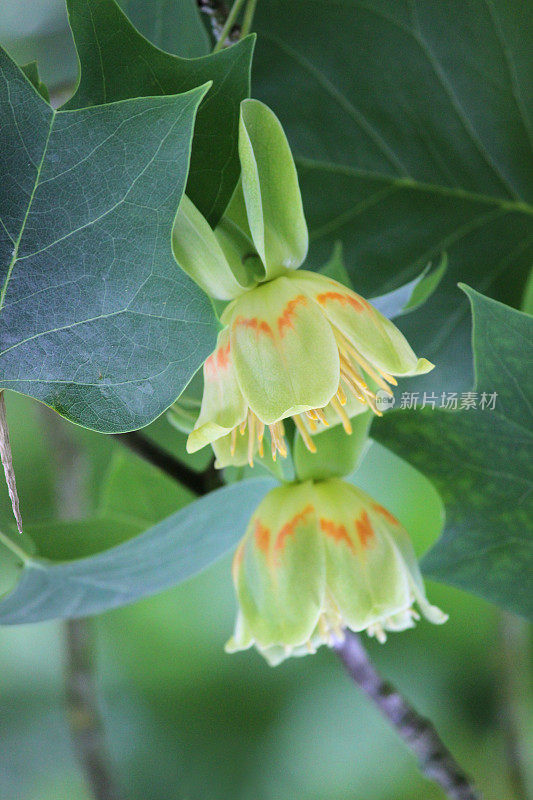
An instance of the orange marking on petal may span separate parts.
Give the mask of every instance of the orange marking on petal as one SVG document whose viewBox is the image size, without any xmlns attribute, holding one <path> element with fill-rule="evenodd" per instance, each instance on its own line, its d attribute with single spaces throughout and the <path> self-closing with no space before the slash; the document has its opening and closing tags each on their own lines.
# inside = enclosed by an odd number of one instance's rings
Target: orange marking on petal
<svg viewBox="0 0 533 800">
<path fill-rule="evenodd" d="M 232 566 L 232 576 L 235 584 L 237 581 L 238 572 L 242 564 L 244 557 L 244 541 L 241 541 L 234 555 Z"/>
<path fill-rule="evenodd" d="M 297 313 L 295 309 L 296 309 L 298 305 L 307 305 L 307 299 L 304 295 L 300 294 L 287 303 L 282 314 L 278 318 L 278 328 L 280 336 L 283 337 L 285 332 L 285 328 L 294 328 L 293 321 Z"/>
<path fill-rule="evenodd" d="M 289 522 L 285 524 L 279 532 L 276 540 L 275 547 L 276 550 L 282 550 L 285 544 L 286 538 L 294 534 L 298 524 L 304 521 L 306 516 L 314 512 L 314 508 L 310 503 L 299 513 L 292 518 Z"/>
<path fill-rule="evenodd" d="M 217 350 L 216 354 L 217 358 L 217 367 L 223 369 L 227 368 L 230 362 L 230 344 L 229 341 L 225 347 L 221 347 Z"/>
<path fill-rule="evenodd" d="M 367 512 L 363 511 L 361 517 L 355 521 L 355 525 L 358 537 L 363 548 L 367 547 L 369 542 L 374 536 L 374 532 L 369 519 Z"/>
<path fill-rule="evenodd" d="M 322 518 L 320 520 L 320 527 L 322 531 L 332 538 L 338 543 L 341 542 L 345 542 L 351 551 L 354 552 L 354 546 L 349 536 L 345 526 L 341 524 L 337 525 L 333 520 Z"/>
<path fill-rule="evenodd" d="M 218 371 L 227 369 L 230 364 L 230 342 L 225 346 L 221 347 L 214 351 L 206 360 L 204 366 L 204 376 L 212 379 L 217 377 Z"/>
<path fill-rule="evenodd" d="M 320 305 L 324 305 L 329 301 L 336 301 L 344 305 L 351 305 L 355 311 L 360 312 L 365 311 L 369 306 L 363 298 L 357 298 L 354 296 L 338 292 L 330 291 L 317 295 L 316 300 Z"/>
<path fill-rule="evenodd" d="M 253 329 L 257 334 L 261 333 L 273 337 L 273 333 L 269 324 L 264 320 L 259 320 L 257 317 L 251 318 L 238 317 L 234 323 L 234 328 L 240 326 Z"/>
<path fill-rule="evenodd" d="M 267 554 L 269 546 L 270 538 L 270 532 L 269 528 L 262 524 L 260 520 L 257 520 L 255 524 L 254 534 L 257 547 L 264 553 Z"/>
<path fill-rule="evenodd" d="M 393 525 L 398 526 L 399 524 L 398 520 L 385 508 L 379 504 L 375 503 L 372 507 L 376 511 L 382 515 L 387 521 Z"/>
</svg>

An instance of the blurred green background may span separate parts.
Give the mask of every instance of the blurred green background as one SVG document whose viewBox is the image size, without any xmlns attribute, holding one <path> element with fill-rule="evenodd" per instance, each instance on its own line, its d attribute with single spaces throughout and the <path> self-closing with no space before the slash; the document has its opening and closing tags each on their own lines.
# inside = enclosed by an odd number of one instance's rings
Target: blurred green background
<svg viewBox="0 0 533 800">
<path fill-rule="evenodd" d="M 126 797 L 136 800 L 209 800 L 344 800 L 348 798 L 371 800 L 437 800 L 445 795 L 419 775 L 414 759 L 376 711 L 350 682 L 333 654 L 323 649 L 318 655 L 270 669 L 255 652 L 227 656 L 222 649 L 232 630 L 235 608 L 227 557 L 204 573 L 171 591 L 95 619 L 99 686 L 110 751 Z M 370 640 L 367 646 L 379 669 L 401 689 L 421 713 L 430 717 L 466 771 L 473 775 L 486 800 L 518 800 L 509 783 L 503 732 L 502 625 L 522 626 L 482 601 L 446 586 L 428 584 L 429 599 L 451 614 L 449 622 L 441 629 L 422 622 L 415 630 L 392 636 L 383 647 Z M 71 745 L 66 719 L 63 684 L 64 638 L 60 623 L 0 628 L 0 799 L 5 800 L 82 800 L 89 797 Z M 44 80 L 57 87 L 68 86 L 75 74 L 75 55 L 67 27 L 63 0 L 2 0 L 0 7 L 0 41 L 20 63 L 37 58 Z M 359 483 L 401 518 L 412 534 L 418 554 L 423 553 L 440 532 L 440 502 L 424 478 L 374 444 L 360 469 Z M 30 400 L 8 393 L 7 400 L 22 509 L 27 523 L 54 515 L 54 460 L 46 434 L 46 413 Z M 95 496 L 111 452 L 121 446 L 108 438 L 63 425 L 88 455 L 88 495 Z M 519 699 L 526 748 L 533 748 L 533 705 L 525 692 Z M 183 453 L 183 439 L 161 420 L 153 435 L 175 451 Z M 7 490 L 0 489 L 0 512 L 9 514 Z"/>
</svg>

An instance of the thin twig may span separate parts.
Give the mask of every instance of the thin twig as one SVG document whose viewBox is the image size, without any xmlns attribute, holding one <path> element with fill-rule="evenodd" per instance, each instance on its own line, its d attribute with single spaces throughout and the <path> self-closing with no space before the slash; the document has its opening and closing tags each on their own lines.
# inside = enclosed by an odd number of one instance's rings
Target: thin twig
<svg viewBox="0 0 533 800">
<path fill-rule="evenodd" d="M 98 708 L 97 695 L 94 674 L 94 646 L 90 621 L 77 619 L 65 621 L 67 663 L 66 668 L 66 697 L 69 723 L 74 744 L 95 800 L 119 800 L 120 796 L 111 775 L 109 759 L 107 754 L 103 727 Z"/>
<path fill-rule="evenodd" d="M 214 53 L 222 49 L 228 42 L 228 40 L 234 29 L 241 8 L 245 0 L 234 0 L 233 4 L 222 29 L 218 40 L 213 49 L 213 53 Z"/>
<path fill-rule="evenodd" d="M 430 779 L 440 785 L 450 800 L 480 800 L 480 796 L 473 787 L 469 779 L 444 745 L 432 724 L 413 710 L 396 689 L 385 683 L 370 661 L 365 649 L 357 635 L 347 632 L 344 642 L 335 643 L 334 648 L 354 681 L 378 707 L 410 749 L 418 758 L 421 771 Z"/>
<path fill-rule="evenodd" d="M 532 797 L 528 783 L 528 771 L 526 765 L 533 762 L 533 753 L 527 753 L 526 732 L 528 707 L 531 694 L 530 669 L 531 658 L 528 626 L 525 620 L 513 615 L 501 612 L 499 626 L 500 646 L 497 651 L 499 656 L 501 724 L 504 736 L 509 779 L 516 798 L 525 800 Z"/>
<path fill-rule="evenodd" d="M 257 0 L 248 0 L 243 19 L 241 30 L 241 37 L 244 38 L 251 31 L 256 7 L 257 3 Z"/>
<path fill-rule="evenodd" d="M 65 676 L 67 714 L 73 743 L 90 789 L 95 800 L 119 800 L 120 796 L 112 774 L 99 707 L 95 676 L 94 649 L 92 634 L 92 621 L 88 619 L 72 619 L 65 622 L 66 667 Z M 64 519 L 81 518 L 87 513 L 86 481 L 88 476 L 88 466 L 85 455 L 67 429 L 65 423 L 55 414 L 41 406 L 43 420 L 55 462 L 55 487 L 57 516 Z"/>
<path fill-rule="evenodd" d="M 2 463 L 10 499 L 18 530 L 22 535 L 22 521 L 18 496 L 10 442 L 5 403 L 3 390 L 0 390 L 0 456 Z"/>
<path fill-rule="evenodd" d="M 206 494 L 210 491 L 223 485 L 217 472 L 212 465 L 206 470 L 200 473 L 194 471 L 172 456 L 138 431 L 124 434 L 117 434 L 113 437 L 135 453 L 157 467 L 174 480 L 186 487 L 195 494 L 200 496 Z"/>
<path fill-rule="evenodd" d="M 205 14 L 209 18 L 211 26 L 213 37 L 215 41 L 219 40 L 223 28 L 229 13 L 229 8 L 223 0 L 197 0 L 197 5 L 201 13 Z"/>
</svg>

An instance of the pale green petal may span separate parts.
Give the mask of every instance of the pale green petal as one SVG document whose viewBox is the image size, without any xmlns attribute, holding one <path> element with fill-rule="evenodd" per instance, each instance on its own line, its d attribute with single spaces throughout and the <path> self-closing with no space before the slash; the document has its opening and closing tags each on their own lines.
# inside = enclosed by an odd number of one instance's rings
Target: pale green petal
<svg viewBox="0 0 533 800">
<path fill-rule="evenodd" d="M 437 607 L 430 604 L 427 600 L 424 583 L 410 537 L 403 527 L 400 524 L 389 526 L 384 530 L 384 534 L 389 536 L 393 544 L 398 550 L 405 564 L 408 573 L 411 589 L 418 605 L 425 618 L 434 624 L 442 624 L 448 620 L 448 615 L 443 612 Z M 375 505 L 375 508 L 379 508 L 382 514 L 388 515 L 388 512 L 380 506 Z"/>
<path fill-rule="evenodd" d="M 249 406 L 266 425 L 290 415 L 326 405 L 337 390 L 339 381 L 339 355 L 331 325 L 315 303 L 296 289 L 294 283 L 283 277 L 256 287 L 232 303 L 223 314 L 222 319 L 231 328 L 231 348 L 239 383 Z"/>
<path fill-rule="evenodd" d="M 382 533 L 377 513 L 373 509 L 373 501 L 368 495 L 341 480 L 332 479 L 315 485 L 316 505 L 320 528 L 326 551 L 326 575 L 327 593 L 331 597 L 346 625 L 353 630 L 362 630 L 375 623 L 409 608 L 413 600 L 406 568 L 397 550 Z"/>
<path fill-rule="evenodd" d="M 243 287 L 233 273 L 218 241 L 208 222 L 189 199 L 184 194 L 177 213 L 172 233 L 172 244 L 174 256 L 180 267 L 208 294 L 215 299 L 228 300 L 236 297 L 243 292 Z"/>
<path fill-rule="evenodd" d="M 216 349 L 204 364 L 204 389 L 200 414 L 194 429 L 189 436 L 187 443 L 187 451 L 191 453 L 227 434 L 244 420 L 247 414 L 247 406 L 236 377 L 230 345 L 229 330 L 226 328 L 219 333 Z"/>
<path fill-rule="evenodd" d="M 238 621 L 233 641 L 228 646 L 234 649 L 248 646 L 251 638 L 262 649 L 272 647 L 290 648 L 303 644 L 313 633 L 323 604 L 325 585 L 324 551 L 318 533 L 313 502 L 313 487 L 311 482 L 280 487 L 272 490 L 262 502 L 250 521 L 246 534 L 234 555 L 233 576 L 242 617 Z"/>
<path fill-rule="evenodd" d="M 286 268 L 295 269 L 303 263 L 308 250 L 308 234 L 302 204 L 297 174 L 289 145 L 279 120 L 267 106 L 256 100 L 246 100 L 241 103 L 239 135 L 239 153 L 241 164 L 242 185 L 249 227 L 256 249 L 263 261 L 268 279 L 278 276 Z"/>
<path fill-rule="evenodd" d="M 317 303 L 331 322 L 351 343 L 367 361 L 385 372 L 395 376 L 409 376 L 428 372 L 434 367 L 426 358 L 418 359 L 406 339 L 396 326 L 363 298 L 336 281 L 318 274 L 304 271 L 286 276 L 295 283 Z"/>
</svg>

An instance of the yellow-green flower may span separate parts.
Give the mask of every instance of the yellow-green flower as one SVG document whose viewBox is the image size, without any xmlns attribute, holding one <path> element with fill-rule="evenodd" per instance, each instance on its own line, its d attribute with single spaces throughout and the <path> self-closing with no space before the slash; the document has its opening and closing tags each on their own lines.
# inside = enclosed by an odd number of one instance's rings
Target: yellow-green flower
<svg viewBox="0 0 533 800">
<path fill-rule="evenodd" d="M 418 359 L 400 331 L 367 301 L 338 282 L 313 272 L 298 270 L 307 255 L 308 238 L 296 170 L 286 138 L 277 117 L 262 103 L 249 99 L 241 104 L 239 151 L 242 170 L 240 183 L 221 223 L 213 230 L 187 197 L 181 202 L 173 232 L 174 255 L 182 268 L 213 298 L 229 302 L 220 318 L 223 325 L 215 350 L 204 364 L 205 389 L 200 415 L 188 441 L 189 453 L 213 443 L 218 464 L 252 462 L 257 451 L 262 452 L 264 431 L 268 427 L 273 458 L 286 455 L 283 420 L 291 416 L 310 450 L 314 450 L 312 435 L 322 425 L 341 423 L 349 434 L 351 417 L 369 407 L 379 414 L 375 401 L 376 387 L 389 392 L 397 377 L 422 374 L 434 366 L 425 359 Z"/>
<path fill-rule="evenodd" d="M 422 578 L 408 534 L 392 515 L 363 491 L 339 479 L 288 485 L 272 490 L 259 505 L 235 554 L 233 565 L 233 576 L 239 607 L 234 635 L 225 647 L 229 653 L 255 645 L 273 666 L 289 656 L 313 653 L 320 644 L 331 644 L 343 638 L 345 629 L 364 631 L 384 643 L 387 631 L 400 631 L 412 627 L 420 615 L 412 608 L 415 601 L 427 620 L 437 624 L 445 622 L 448 616 L 427 602 Z"/>
</svg>

